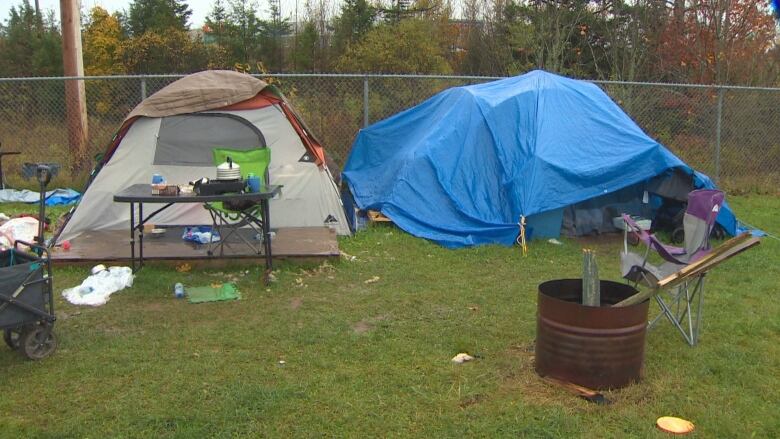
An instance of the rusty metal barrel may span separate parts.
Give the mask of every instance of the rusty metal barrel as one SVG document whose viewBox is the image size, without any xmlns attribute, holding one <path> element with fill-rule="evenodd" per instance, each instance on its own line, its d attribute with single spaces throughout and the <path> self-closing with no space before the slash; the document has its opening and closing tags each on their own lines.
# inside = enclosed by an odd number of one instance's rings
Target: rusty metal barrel
<svg viewBox="0 0 780 439">
<path fill-rule="evenodd" d="M 640 380 L 642 374 L 649 302 L 645 302 L 631 306 L 615 308 L 609 306 L 634 294 L 638 291 L 630 285 L 602 280 L 600 285 L 601 297 L 601 307 L 582 306 L 582 279 L 558 279 L 539 284 L 535 368 L 539 375 L 552 377 L 593 389 L 619 388 Z"/>
</svg>

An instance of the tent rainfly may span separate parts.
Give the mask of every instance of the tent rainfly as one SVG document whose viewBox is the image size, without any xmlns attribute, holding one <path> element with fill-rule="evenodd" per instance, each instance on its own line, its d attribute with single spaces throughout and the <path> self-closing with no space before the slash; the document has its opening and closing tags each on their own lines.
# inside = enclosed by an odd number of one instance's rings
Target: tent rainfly
<svg viewBox="0 0 780 439">
<path fill-rule="evenodd" d="M 523 75 L 482 84 L 447 89 L 416 106 L 359 131 L 342 176 L 360 209 L 379 210 L 402 229 L 449 247 L 492 243 L 513 244 L 518 234 L 518 224 L 524 217 L 532 237 L 587 234 L 615 230 L 611 219 L 623 212 L 653 217 L 665 199 L 685 200 L 686 193 L 695 188 L 714 188 L 710 178 L 695 171 L 658 142 L 649 137 L 604 91 L 594 84 L 541 71 L 533 71 Z M 718 223 L 730 234 L 738 233 L 738 222 L 726 204 L 719 214 Z"/>
<path fill-rule="evenodd" d="M 58 240 L 72 239 L 87 231 L 122 229 L 129 227 L 129 208 L 127 204 L 113 202 L 113 195 L 131 184 L 150 182 L 153 174 L 161 174 L 170 182 L 183 183 L 203 177 L 216 178 L 211 150 L 217 147 L 238 149 L 271 148 L 272 155 L 269 171 L 271 184 L 283 185 L 281 196 L 270 201 L 272 227 L 297 227 L 330 226 L 342 234 L 349 234 L 337 187 L 325 162 L 325 151 L 306 127 L 296 112 L 275 88 L 252 76 L 229 71 L 203 71 L 177 80 L 141 102 L 126 118 L 103 157 L 81 200 L 60 233 Z M 201 205 L 177 204 L 155 216 L 155 225 L 186 225 L 211 224 L 211 218 Z"/>
</svg>

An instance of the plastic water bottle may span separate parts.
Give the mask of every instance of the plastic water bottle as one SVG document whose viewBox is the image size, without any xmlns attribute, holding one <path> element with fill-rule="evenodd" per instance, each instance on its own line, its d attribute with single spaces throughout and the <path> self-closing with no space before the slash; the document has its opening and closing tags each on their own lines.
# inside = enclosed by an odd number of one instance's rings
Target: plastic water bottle
<svg viewBox="0 0 780 439">
<path fill-rule="evenodd" d="M 176 298 L 183 298 L 185 294 L 184 289 L 184 287 L 182 283 L 176 283 L 174 287 L 174 294 Z"/>
</svg>

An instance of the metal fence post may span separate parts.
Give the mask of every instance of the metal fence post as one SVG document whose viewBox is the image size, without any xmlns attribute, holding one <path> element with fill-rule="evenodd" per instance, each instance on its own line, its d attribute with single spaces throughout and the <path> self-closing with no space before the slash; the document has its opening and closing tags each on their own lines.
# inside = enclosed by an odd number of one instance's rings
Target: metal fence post
<svg viewBox="0 0 780 439">
<path fill-rule="evenodd" d="M 142 101 L 146 99 L 147 95 L 147 87 L 146 78 L 141 78 L 141 99 Z"/>
<path fill-rule="evenodd" d="M 715 170 L 714 171 L 714 179 L 717 184 L 720 184 L 720 165 L 721 143 L 722 117 L 724 89 L 720 86 L 718 89 L 717 111 L 716 132 L 714 159 Z"/>
<path fill-rule="evenodd" d="M 366 74 L 363 78 L 363 127 L 367 127 L 369 124 L 369 78 Z"/>
</svg>

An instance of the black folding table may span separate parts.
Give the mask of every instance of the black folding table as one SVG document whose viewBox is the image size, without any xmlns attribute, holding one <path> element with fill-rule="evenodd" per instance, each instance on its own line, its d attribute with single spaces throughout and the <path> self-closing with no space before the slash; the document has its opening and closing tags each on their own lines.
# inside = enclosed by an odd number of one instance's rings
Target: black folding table
<svg viewBox="0 0 780 439">
<path fill-rule="evenodd" d="M 271 249 L 269 200 L 280 192 L 282 186 L 276 185 L 268 185 L 259 192 L 253 193 L 237 193 L 213 195 L 181 194 L 175 195 L 152 195 L 151 184 L 135 184 L 114 195 L 114 202 L 130 203 L 131 263 L 134 272 L 143 268 L 143 251 L 144 225 L 156 215 L 176 203 L 197 203 L 243 201 L 254 201 L 260 203 L 262 212 L 262 226 L 265 262 L 266 262 L 266 279 L 272 268 L 272 253 Z M 144 218 L 143 208 L 143 203 L 165 204 Z M 139 251 L 139 256 L 137 261 L 135 249 L 136 235 L 138 235 Z M 138 204 L 138 221 L 136 221 L 135 205 Z"/>
</svg>

